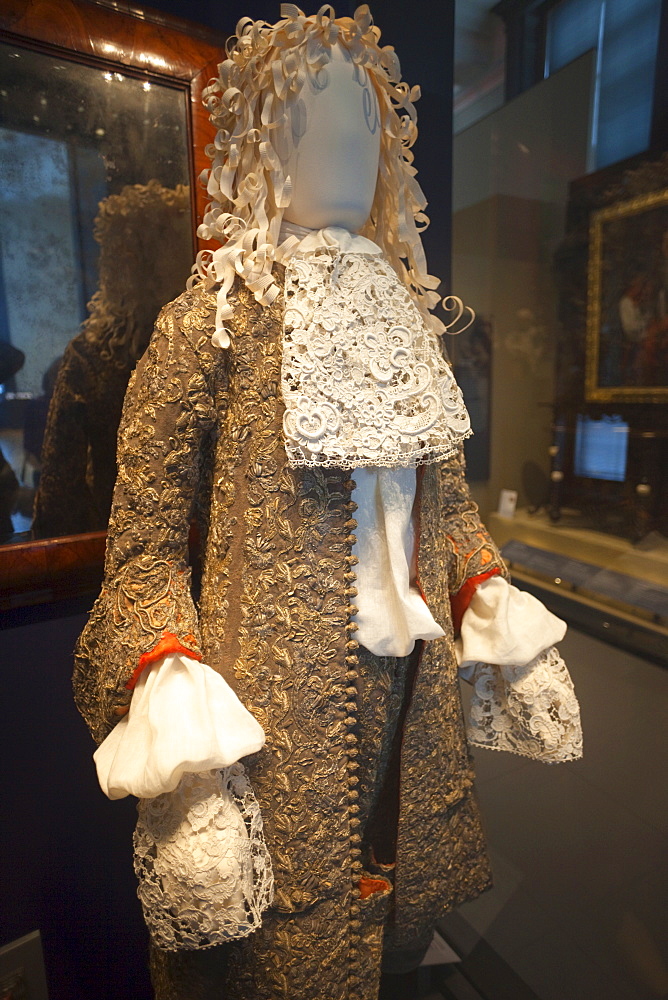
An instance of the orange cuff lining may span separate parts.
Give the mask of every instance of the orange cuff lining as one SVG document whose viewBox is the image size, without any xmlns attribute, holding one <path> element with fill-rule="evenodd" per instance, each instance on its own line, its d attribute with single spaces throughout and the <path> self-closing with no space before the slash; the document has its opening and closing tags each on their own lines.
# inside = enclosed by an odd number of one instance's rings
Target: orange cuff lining
<svg viewBox="0 0 668 1000">
<path fill-rule="evenodd" d="M 499 575 L 501 571 L 498 567 L 470 578 L 466 581 L 455 595 L 451 595 L 450 599 L 452 614 L 453 627 L 455 636 L 459 635 L 464 614 L 468 608 L 474 594 L 480 584 L 484 581 L 496 575 Z"/>
<path fill-rule="evenodd" d="M 358 887 L 360 894 L 362 900 L 367 898 L 375 892 L 384 891 L 391 889 L 391 884 L 384 879 L 368 877 L 362 877 L 358 883 Z"/>
<path fill-rule="evenodd" d="M 150 650 L 143 653 L 131 677 L 124 687 L 129 690 L 133 690 L 142 673 L 156 662 L 167 655 L 177 653 L 184 655 L 201 662 L 203 658 L 201 653 L 183 645 L 176 635 L 166 631 L 156 645 Z M 195 646 L 197 642 L 195 635 L 189 634 L 183 637 L 184 642 L 191 642 Z"/>
</svg>

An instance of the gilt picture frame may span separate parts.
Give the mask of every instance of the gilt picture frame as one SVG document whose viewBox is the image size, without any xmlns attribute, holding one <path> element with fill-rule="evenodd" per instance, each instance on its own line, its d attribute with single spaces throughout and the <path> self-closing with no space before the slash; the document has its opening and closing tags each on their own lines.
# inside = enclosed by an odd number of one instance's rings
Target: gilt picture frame
<svg viewBox="0 0 668 1000">
<path fill-rule="evenodd" d="M 589 241 L 586 343 L 586 400 L 593 402 L 668 402 L 668 187 L 626 200 L 619 201 L 593 212 L 590 220 Z"/>
</svg>

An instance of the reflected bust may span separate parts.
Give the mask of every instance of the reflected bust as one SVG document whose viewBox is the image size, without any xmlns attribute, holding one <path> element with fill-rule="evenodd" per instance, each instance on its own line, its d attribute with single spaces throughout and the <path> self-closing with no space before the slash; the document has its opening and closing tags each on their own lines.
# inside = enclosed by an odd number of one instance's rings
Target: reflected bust
<svg viewBox="0 0 668 1000">
<path fill-rule="evenodd" d="M 86 65 L 10 43 L 0 45 L 0 172 L 4 180 L 0 197 L 0 279 L 4 306 L 0 314 L 0 339 L 24 353 L 24 365 L 0 386 L 0 448 L 20 487 L 11 514 L 13 533 L 4 533 L 4 543 L 105 529 L 115 473 L 115 437 L 124 392 L 131 371 L 144 350 L 159 308 L 183 289 L 194 255 L 186 89 L 100 66 Z M 31 498 L 35 499 L 35 523 L 31 525 Z"/>
<path fill-rule="evenodd" d="M 189 221 L 190 209 L 188 187 L 166 188 L 153 179 L 149 184 L 128 185 L 117 195 L 110 195 L 101 202 L 93 233 L 100 246 L 99 288 L 89 303 L 89 316 L 78 335 L 70 341 L 59 364 L 40 451 L 39 480 L 35 498 L 32 532 L 34 537 L 50 537 L 106 529 L 116 474 L 116 434 L 127 384 L 134 367 L 146 349 L 159 310 L 182 290 L 192 262 L 188 242 L 181 239 L 184 221 Z"/>
</svg>

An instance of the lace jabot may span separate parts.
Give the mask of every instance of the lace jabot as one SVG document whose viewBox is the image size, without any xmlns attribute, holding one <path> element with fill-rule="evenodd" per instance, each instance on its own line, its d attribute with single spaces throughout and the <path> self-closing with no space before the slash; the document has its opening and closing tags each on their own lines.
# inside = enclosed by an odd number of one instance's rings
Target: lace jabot
<svg viewBox="0 0 668 1000">
<path fill-rule="evenodd" d="M 368 466 L 413 466 L 435 462 L 450 456 L 471 432 L 469 416 L 449 365 L 444 360 L 437 335 L 428 329 L 413 299 L 375 243 L 339 228 L 310 231 L 284 224 L 287 233 L 306 235 L 286 257 L 285 298 L 281 384 L 286 410 L 284 420 L 285 445 L 290 466 L 325 466 L 351 469 Z"/>
</svg>

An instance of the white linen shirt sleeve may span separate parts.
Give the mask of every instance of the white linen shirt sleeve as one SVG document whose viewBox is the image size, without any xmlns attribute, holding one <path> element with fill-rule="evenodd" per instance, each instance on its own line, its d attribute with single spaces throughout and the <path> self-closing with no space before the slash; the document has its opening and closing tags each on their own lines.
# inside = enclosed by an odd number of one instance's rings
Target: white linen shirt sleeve
<svg viewBox="0 0 668 1000">
<path fill-rule="evenodd" d="M 132 794 L 140 798 L 150 798 L 175 789 L 184 773 L 196 773 L 229 766 L 249 754 L 259 751 L 265 743 L 264 731 L 222 677 L 207 665 L 181 654 L 169 654 L 142 673 L 136 685 L 128 714 L 116 726 L 93 755 L 101 788 L 109 798 L 116 799 Z"/>
<path fill-rule="evenodd" d="M 416 489 L 416 468 L 357 468 L 352 475 L 356 484 L 351 497 L 358 506 L 354 516 L 357 524 L 352 554 L 359 560 L 356 568 L 357 612 L 351 619 L 358 627 L 355 639 L 364 647 L 377 656 L 407 656 L 413 649 L 417 639 L 429 640 L 446 635 L 434 618 L 411 576 L 411 569 L 415 548 L 415 529 L 412 518 Z"/>
<path fill-rule="evenodd" d="M 550 612 L 534 596 L 519 590 L 498 575 L 480 583 L 463 617 L 460 636 L 455 645 L 461 676 L 473 684 L 468 731 L 469 744 L 499 750 L 506 750 L 549 763 L 573 760 L 582 756 L 582 735 L 579 707 L 569 673 L 554 644 L 565 636 L 566 624 Z"/>
</svg>

